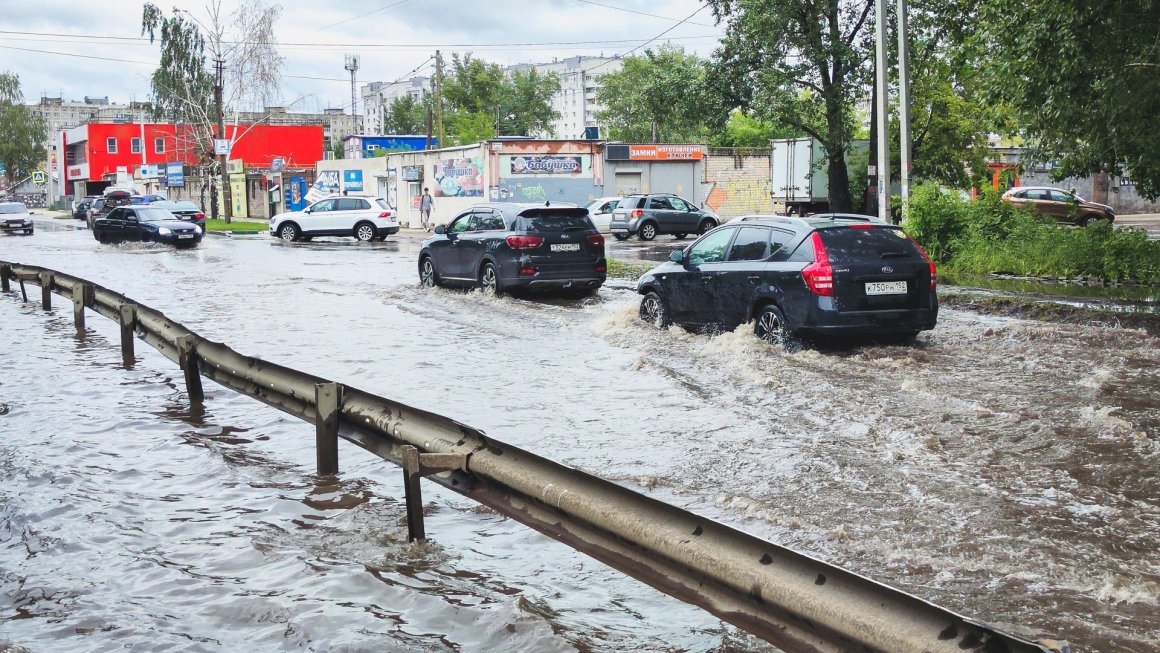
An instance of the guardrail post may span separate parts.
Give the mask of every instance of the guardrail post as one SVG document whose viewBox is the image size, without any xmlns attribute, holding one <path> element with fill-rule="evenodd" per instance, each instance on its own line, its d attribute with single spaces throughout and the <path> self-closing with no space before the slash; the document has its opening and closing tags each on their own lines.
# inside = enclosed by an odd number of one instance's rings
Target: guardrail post
<svg viewBox="0 0 1160 653">
<path fill-rule="evenodd" d="M 316 444 L 317 474 L 322 475 L 334 475 L 338 473 L 338 431 L 340 411 L 342 400 L 342 387 L 339 383 L 329 382 L 315 385 L 316 427 Z"/>
<path fill-rule="evenodd" d="M 136 306 L 131 304 L 122 304 L 119 308 L 119 317 L 118 321 L 120 325 L 121 337 L 121 348 L 123 363 L 123 367 L 130 368 L 135 362 L 135 353 L 134 349 L 136 320 Z"/>
<path fill-rule="evenodd" d="M 92 284 L 85 283 L 74 285 L 72 295 L 74 310 L 74 320 L 78 336 L 83 336 L 85 331 L 85 308 L 92 303 L 92 299 L 94 291 Z"/>
<path fill-rule="evenodd" d="M 200 404 L 204 402 L 204 396 L 194 338 L 193 336 L 181 336 L 177 341 L 179 364 L 183 371 L 188 394 L 192 404 Z"/>
<path fill-rule="evenodd" d="M 5 292 L 10 292 L 11 288 L 9 279 L 11 274 L 11 265 L 5 264 L 0 266 L 0 291 Z"/>
<path fill-rule="evenodd" d="M 54 276 L 51 271 L 43 271 L 38 274 L 42 291 L 42 298 L 43 310 L 47 311 L 51 310 L 51 299 Z"/>
<path fill-rule="evenodd" d="M 404 476 L 404 484 L 408 531 L 408 541 L 426 540 L 420 480 L 421 480 L 420 455 L 418 449 L 411 445 L 405 445 L 401 447 Z"/>
</svg>

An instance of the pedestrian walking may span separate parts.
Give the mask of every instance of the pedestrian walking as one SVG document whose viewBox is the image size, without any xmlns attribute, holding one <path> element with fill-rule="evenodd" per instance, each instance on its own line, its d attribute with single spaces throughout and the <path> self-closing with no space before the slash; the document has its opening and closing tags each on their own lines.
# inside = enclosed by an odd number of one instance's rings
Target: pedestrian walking
<svg viewBox="0 0 1160 653">
<path fill-rule="evenodd" d="M 430 221 L 430 215 L 433 208 L 433 198 L 429 192 L 429 188 L 425 187 L 423 195 L 421 196 L 420 207 L 422 226 L 425 232 L 429 232 L 431 230 Z"/>
</svg>

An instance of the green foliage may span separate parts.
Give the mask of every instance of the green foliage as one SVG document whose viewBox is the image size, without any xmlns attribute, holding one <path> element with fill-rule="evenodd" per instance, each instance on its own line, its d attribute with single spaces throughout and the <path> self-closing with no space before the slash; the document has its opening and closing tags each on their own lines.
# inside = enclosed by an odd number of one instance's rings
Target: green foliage
<svg viewBox="0 0 1160 653">
<path fill-rule="evenodd" d="M 986 0 L 980 13 L 992 101 L 1010 104 L 1042 160 L 1058 160 L 1062 166 L 1055 171 L 1061 176 L 1083 175 L 1103 171 L 1116 175 L 1127 169 L 1141 194 L 1153 198 L 1160 197 L 1160 74 L 1160 50 L 1157 46 L 1157 27 L 1160 23 L 1160 4 L 1151 0 Z"/>
<path fill-rule="evenodd" d="M 426 94 L 420 99 L 408 94 L 393 100 L 386 110 L 381 128 L 383 134 L 425 134 L 427 130 L 427 120 L 430 97 Z"/>
<path fill-rule="evenodd" d="M 0 74 L 0 164 L 5 168 L 8 179 L 14 183 L 23 179 L 42 166 L 46 156 L 44 144 L 47 140 L 47 128 L 42 117 L 32 112 L 29 107 L 23 104 L 23 96 L 18 74 L 5 72 Z"/>
<path fill-rule="evenodd" d="M 961 272 L 979 273 L 1000 272 L 1031 276 L 1090 277 L 1113 280 L 1132 280 L 1147 283 L 1160 283 L 1160 242 L 1149 240 L 1146 233 L 1138 230 L 1116 229 L 1106 222 L 1097 221 L 1083 228 L 1067 226 L 1025 210 L 1015 209 L 995 192 L 986 192 L 976 201 L 962 199 L 957 192 L 943 190 L 933 184 L 922 184 L 912 194 L 909 216 L 903 227 L 919 242 L 935 261 Z"/>
<path fill-rule="evenodd" d="M 726 34 L 713 58 L 714 75 L 732 105 L 754 110 L 756 116 L 771 123 L 786 125 L 820 140 L 829 154 L 829 203 L 834 210 L 849 211 L 852 206 L 845 156 L 854 131 L 854 106 L 868 84 L 870 46 L 868 20 L 875 2 L 868 0 L 707 0 L 717 18 L 725 24 Z"/>
<path fill-rule="evenodd" d="M 533 69 L 515 71 L 509 79 L 498 64 L 484 62 L 468 54 L 461 56 L 453 54 L 451 70 L 443 83 L 445 103 L 444 115 L 445 129 L 451 140 L 448 144 L 467 144 L 494 137 L 498 133 L 510 135 L 528 135 L 545 130 L 558 115 L 551 105 L 551 99 L 561 86 L 557 74 L 542 75 Z"/>
<path fill-rule="evenodd" d="M 768 148 L 772 139 L 799 137 L 800 133 L 789 127 L 775 125 L 752 116 L 741 109 L 735 109 L 730 113 L 723 132 L 719 132 L 711 138 L 711 144 L 716 147 L 753 147 Z"/>
<path fill-rule="evenodd" d="M 676 46 L 666 45 L 657 50 L 648 49 L 640 56 L 629 56 L 624 59 L 622 69 L 602 76 L 602 86 L 597 92 L 597 101 L 607 108 L 596 115 L 597 120 L 608 127 L 610 139 L 634 142 L 702 142 L 708 139 L 713 116 L 725 116 L 712 102 L 714 95 L 707 78 L 707 67 L 704 61 Z"/>
<path fill-rule="evenodd" d="M 194 120 L 199 116 L 210 116 L 213 112 L 213 78 L 206 68 L 206 43 L 200 27 L 185 14 L 175 12 L 167 17 L 155 4 L 147 3 L 143 7 L 142 24 L 142 35 L 148 34 L 151 43 L 160 37 L 161 55 L 158 67 L 151 77 L 154 116 L 158 118 L 167 117 L 186 122 Z"/>
</svg>

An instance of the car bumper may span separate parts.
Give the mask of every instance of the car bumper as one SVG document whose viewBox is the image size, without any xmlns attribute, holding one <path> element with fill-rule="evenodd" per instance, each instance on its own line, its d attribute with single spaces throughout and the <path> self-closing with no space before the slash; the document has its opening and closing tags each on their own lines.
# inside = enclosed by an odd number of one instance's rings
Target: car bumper
<svg viewBox="0 0 1160 653">
<path fill-rule="evenodd" d="M 937 301 L 929 308 L 916 308 L 867 311 L 852 311 L 812 310 L 796 331 L 835 335 L 910 333 L 932 329 L 936 326 L 938 311 Z"/>
<path fill-rule="evenodd" d="M 396 225 L 387 227 L 376 226 L 376 235 L 379 237 L 384 237 L 396 234 L 400 231 L 400 227 Z"/>
<path fill-rule="evenodd" d="M 609 232 L 615 234 L 626 234 L 631 235 L 636 233 L 639 221 L 634 219 L 629 221 L 611 221 L 609 227 Z"/>
<path fill-rule="evenodd" d="M 157 240 L 162 243 L 179 247 L 185 247 L 194 246 L 200 243 L 203 237 L 203 233 L 199 233 L 190 238 L 183 238 L 181 234 L 174 234 L 163 236 L 158 236 Z"/>
<path fill-rule="evenodd" d="M 0 221 L 0 231 L 9 232 L 33 230 L 34 226 L 32 220 L 24 220 L 22 221 Z"/>
<path fill-rule="evenodd" d="M 607 272 L 596 270 L 595 265 L 571 265 L 563 266 L 552 269 L 540 269 L 532 275 L 505 274 L 501 281 L 505 288 L 535 290 L 589 290 L 599 288 L 605 281 L 607 277 Z M 600 260 L 599 264 L 604 266 L 604 261 Z"/>
</svg>

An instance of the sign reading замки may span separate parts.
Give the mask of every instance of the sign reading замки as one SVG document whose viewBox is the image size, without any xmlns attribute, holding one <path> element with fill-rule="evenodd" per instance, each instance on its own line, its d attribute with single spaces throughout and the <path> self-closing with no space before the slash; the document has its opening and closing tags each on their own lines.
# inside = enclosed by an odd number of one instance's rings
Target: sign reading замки
<svg viewBox="0 0 1160 653">
<path fill-rule="evenodd" d="M 704 155 L 703 145 L 693 144 L 652 144 L 644 145 L 610 144 L 606 146 L 605 155 L 606 160 L 675 161 L 702 160 Z"/>
<path fill-rule="evenodd" d="M 515 156 L 511 158 L 510 165 L 511 174 L 578 174 L 584 171 L 581 156 Z"/>
</svg>

